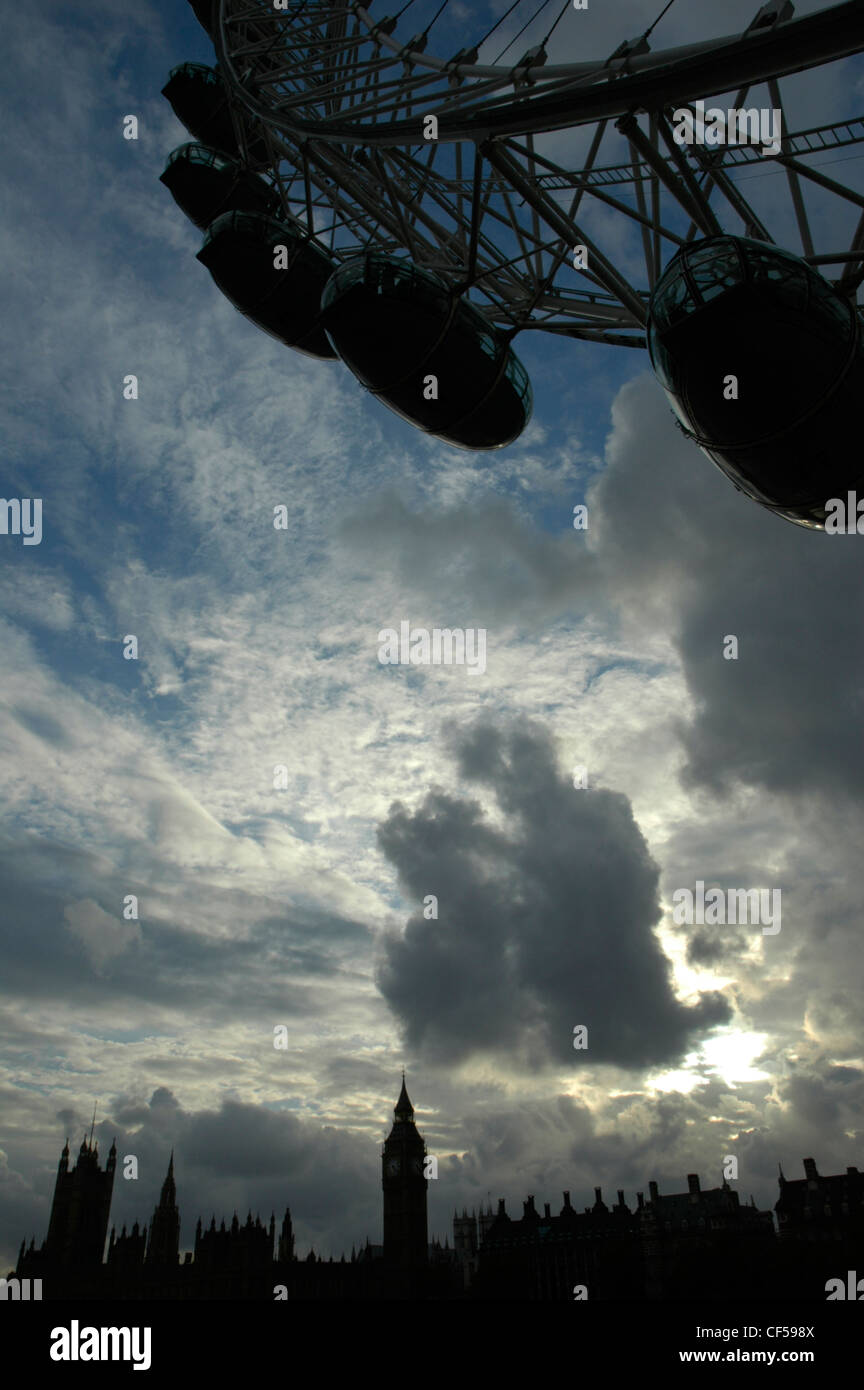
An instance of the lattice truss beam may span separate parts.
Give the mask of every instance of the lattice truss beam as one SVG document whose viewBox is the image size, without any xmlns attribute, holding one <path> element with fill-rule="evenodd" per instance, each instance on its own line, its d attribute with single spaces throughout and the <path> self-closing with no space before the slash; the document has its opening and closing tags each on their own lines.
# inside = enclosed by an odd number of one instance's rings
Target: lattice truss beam
<svg viewBox="0 0 864 1390">
<path fill-rule="evenodd" d="M 864 116 L 789 132 L 779 78 L 864 49 L 864 3 L 854 0 L 801 20 L 789 20 L 786 0 L 762 6 L 768 20 L 744 35 L 653 55 L 644 40 L 623 45 L 608 62 L 551 67 L 535 49 L 510 68 L 478 66 L 474 49 L 447 62 L 427 56 L 422 35 L 398 40 L 394 20 L 372 20 L 367 9 L 345 1 L 301 0 L 278 12 L 265 0 L 222 0 L 215 39 L 221 67 L 235 99 L 235 120 L 241 144 L 263 128 L 268 157 L 251 162 L 277 182 L 285 213 L 300 220 L 340 261 L 370 246 L 408 255 L 463 291 L 498 325 L 642 347 L 650 291 L 674 250 L 689 239 L 729 231 L 775 242 L 834 272 L 839 288 L 854 297 L 864 276 L 864 194 L 821 170 L 827 155 L 864 143 Z M 673 133 L 673 111 L 724 93 L 735 94 L 710 105 L 778 109 L 783 115 L 780 152 L 765 155 L 757 145 L 677 145 Z M 768 173 L 775 173 L 769 214 L 753 205 Z M 566 129 L 582 157 L 562 163 Z M 834 200 L 838 215 L 826 215 L 827 200 Z M 719 88 L 740 72 L 745 80 Z"/>
</svg>

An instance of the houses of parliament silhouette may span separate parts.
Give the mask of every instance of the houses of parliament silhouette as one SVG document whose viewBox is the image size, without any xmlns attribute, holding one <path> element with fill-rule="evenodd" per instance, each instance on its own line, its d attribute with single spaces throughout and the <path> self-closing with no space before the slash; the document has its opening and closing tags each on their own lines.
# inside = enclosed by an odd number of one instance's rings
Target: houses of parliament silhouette
<svg viewBox="0 0 864 1390">
<path fill-rule="evenodd" d="M 608 1207 L 596 1187 L 594 1204 L 578 1213 L 566 1191 L 557 1216 L 546 1202 L 542 1215 L 529 1195 L 517 1220 L 506 1212 L 504 1199 L 477 1212 L 454 1214 L 452 1243 L 429 1242 L 427 1220 L 427 1151 L 416 1125 L 403 1074 L 394 1122 L 382 1149 L 383 1245 L 366 1245 L 339 1260 L 296 1256 L 290 1209 L 286 1209 L 277 1237 L 275 1217 L 266 1226 L 259 1219 L 197 1226 L 193 1251 L 180 1260 L 180 1221 L 172 1155 L 150 1226 L 112 1231 L 105 1250 L 117 1156 L 113 1143 L 103 1171 L 90 1130 L 71 1169 L 68 1140 L 61 1154 L 46 1240 L 39 1249 L 22 1241 L 16 1271 L 5 1281 L 4 1296 L 20 1296 L 24 1280 L 41 1280 L 42 1299 L 144 1300 L 345 1299 L 396 1298 L 431 1299 L 626 1300 L 776 1298 L 824 1301 L 826 1280 L 845 1275 L 861 1258 L 864 1229 L 864 1175 L 852 1166 L 843 1175 L 820 1176 L 813 1159 L 804 1159 L 805 1178 L 788 1181 L 780 1170 L 776 1230 L 771 1212 L 744 1205 L 725 1179 L 720 1188 L 702 1189 L 698 1175 L 690 1174 L 686 1193 L 662 1195 L 654 1181 L 631 1208 L 619 1189 L 615 1205 Z"/>
</svg>

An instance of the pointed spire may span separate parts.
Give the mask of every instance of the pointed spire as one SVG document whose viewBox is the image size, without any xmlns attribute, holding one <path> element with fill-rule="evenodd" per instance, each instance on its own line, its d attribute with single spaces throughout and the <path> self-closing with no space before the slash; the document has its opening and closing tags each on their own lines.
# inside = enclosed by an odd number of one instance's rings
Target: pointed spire
<svg viewBox="0 0 864 1390">
<path fill-rule="evenodd" d="M 161 1190 L 159 1207 L 163 1209 L 176 1207 L 176 1186 L 174 1177 L 173 1160 L 173 1146 L 170 1155 L 168 1169 Z"/>
<path fill-rule="evenodd" d="M 413 1120 L 414 1113 L 414 1109 L 407 1092 L 405 1080 L 405 1074 L 403 1068 L 402 1077 L 402 1084 L 400 1094 L 394 1110 L 395 1116 L 397 1120 Z"/>
</svg>

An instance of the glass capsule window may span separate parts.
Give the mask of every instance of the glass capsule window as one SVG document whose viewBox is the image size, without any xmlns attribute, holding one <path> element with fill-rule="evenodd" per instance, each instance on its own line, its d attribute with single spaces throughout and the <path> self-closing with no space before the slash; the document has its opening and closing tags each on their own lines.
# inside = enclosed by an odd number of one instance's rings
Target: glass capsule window
<svg viewBox="0 0 864 1390">
<path fill-rule="evenodd" d="M 362 281 L 364 277 L 365 267 L 362 261 L 353 260 L 344 263 L 336 270 L 327 288 L 325 298 L 328 302 L 345 292 L 353 285 Z"/>
<path fill-rule="evenodd" d="M 185 62 L 172 68 L 169 74 L 169 81 L 180 75 L 194 77 L 199 80 L 215 87 L 221 86 L 221 79 L 215 70 L 204 64 L 193 62 Z"/>
<path fill-rule="evenodd" d="M 226 231 L 244 233 L 263 241 L 273 237 L 283 237 L 288 236 L 296 239 L 296 234 L 290 226 L 279 223 L 275 219 L 262 215 L 235 210 L 219 216 L 208 228 L 202 245 L 202 249 Z"/>
<path fill-rule="evenodd" d="M 168 167 L 180 160 L 191 163 L 222 168 L 226 168 L 237 164 L 229 156 L 206 146 L 194 143 L 188 143 L 177 148 L 168 157 Z"/>
<path fill-rule="evenodd" d="M 500 339 L 487 327 L 477 327 L 476 332 L 476 340 L 482 352 L 492 360 L 496 360 L 501 356 L 504 345 Z"/>
<path fill-rule="evenodd" d="M 665 332 L 676 323 L 690 314 L 698 305 L 684 274 L 680 263 L 675 271 L 666 273 L 655 292 L 651 306 L 651 314 L 659 332 Z"/>
<path fill-rule="evenodd" d="M 499 359 L 506 349 L 506 345 L 497 330 L 474 304 L 467 300 L 461 300 L 461 313 L 475 335 L 478 345 L 487 357 L 493 360 Z"/>
<path fill-rule="evenodd" d="M 533 406 L 533 395 L 529 375 L 520 360 L 514 353 L 510 352 L 507 366 L 505 372 L 505 377 L 509 381 L 525 410 L 526 420 L 530 416 Z"/>
<path fill-rule="evenodd" d="M 408 262 L 375 257 L 370 259 L 370 277 L 374 282 L 379 293 L 384 293 L 406 298 L 418 304 L 423 303 L 434 306 L 437 311 L 443 313 L 448 312 L 451 298 L 448 289 L 430 273 L 419 269 Z"/>
<path fill-rule="evenodd" d="M 770 284 L 774 296 L 799 311 L 806 312 L 816 299 L 834 323 L 849 321 L 843 304 L 820 276 L 792 253 L 768 243 L 749 238 L 722 236 L 709 239 L 702 243 L 683 247 L 669 265 L 656 288 L 651 303 L 651 319 L 656 332 L 664 333 L 699 307 L 745 281 L 755 284 Z"/>
<path fill-rule="evenodd" d="M 361 257 L 343 263 L 336 269 L 328 281 L 323 293 L 321 305 L 322 310 L 328 307 L 349 291 L 354 286 L 363 283 L 365 276 L 365 263 Z"/>
<path fill-rule="evenodd" d="M 775 295 L 783 302 L 803 312 L 808 308 L 808 286 L 811 278 L 806 266 L 792 256 L 778 254 L 774 247 L 769 248 L 763 243 L 743 242 L 742 247 L 746 258 L 749 278 L 756 284 L 769 282 Z"/>
<path fill-rule="evenodd" d="M 308 238 L 302 224 L 291 221 L 281 221 L 266 214 L 234 210 L 220 215 L 208 228 L 201 249 L 227 231 L 243 234 L 264 244 L 294 243 L 303 242 L 307 253 L 313 254 L 319 258 L 329 274 L 332 270 L 332 264 L 325 250 L 313 240 Z"/>
<path fill-rule="evenodd" d="M 530 415 L 533 405 L 533 394 L 528 373 L 499 330 L 485 317 L 480 309 L 470 301 L 462 300 L 461 311 L 469 321 L 479 347 L 493 361 L 506 357 L 503 376 L 525 409 L 526 418 Z"/>
<path fill-rule="evenodd" d="M 801 262 L 796 255 L 777 245 L 752 238 L 738 238 L 738 242 L 747 260 L 755 256 L 761 256 L 773 262 L 778 260 L 785 261 L 790 268 L 800 270 Z"/>
<path fill-rule="evenodd" d="M 430 273 L 420 270 L 407 261 L 394 259 L 375 252 L 348 260 L 338 268 L 327 287 L 323 307 L 328 306 L 355 286 L 364 285 L 377 294 L 409 298 L 418 303 L 424 301 L 446 313 L 450 298 L 447 288 Z"/>
<path fill-rule="evenodd" d="M 695 292 L 704 304 L 742 281 L 744 277 L 744 269 L 734 243 L 713 242 L 709 245 L 685 254 L 686 269 Z"/>
<path fill-rule="evenodd" d="M 649 353 L 655 373 L 667 391 L 672 392 L 675 388 L 673 364 L 672 358 L 664 346 L 653 322 L 649 327 L 648 338 Z"/>
</svg>

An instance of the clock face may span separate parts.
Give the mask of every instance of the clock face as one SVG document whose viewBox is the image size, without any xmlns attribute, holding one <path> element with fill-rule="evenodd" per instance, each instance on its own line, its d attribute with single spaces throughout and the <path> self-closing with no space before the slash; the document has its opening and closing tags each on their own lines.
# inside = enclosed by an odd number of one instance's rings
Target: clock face
<svg viewBox="0 0 864 1390">
<path fill-rule="evenodd" d="M 411 1162 L 411 1170 L 416 1175 L 421 1175 L 424 1167 L 423 1160 L 418 1157 L 414 1157 Z"/>
<path fill-rule="evenodd" d="M 386 1171 L 389 1176 L 397 1176 L 400 1171 L 400 1161 L 398 1157 L 392 1157 L 387 1159 L 386 1164 Z"/>
</svg>

